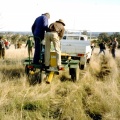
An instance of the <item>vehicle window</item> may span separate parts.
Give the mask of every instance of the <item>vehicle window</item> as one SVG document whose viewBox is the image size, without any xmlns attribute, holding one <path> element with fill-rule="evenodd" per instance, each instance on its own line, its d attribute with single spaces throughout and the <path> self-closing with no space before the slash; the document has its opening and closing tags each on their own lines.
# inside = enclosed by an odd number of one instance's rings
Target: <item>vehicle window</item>
<svg viewBox="0 0 120 120">
<path fill-rule="evenodd" d="M 67 39 L 74 40 L 79 40 L 79 36 L 67 36 Z"/>
</svg>

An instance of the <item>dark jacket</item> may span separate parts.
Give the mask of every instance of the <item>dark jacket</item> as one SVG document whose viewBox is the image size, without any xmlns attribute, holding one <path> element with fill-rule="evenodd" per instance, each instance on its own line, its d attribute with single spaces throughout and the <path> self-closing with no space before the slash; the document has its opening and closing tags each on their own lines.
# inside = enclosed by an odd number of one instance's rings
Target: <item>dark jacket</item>
<svg viewBox="0 0 120 120">
<path fill-rule="evenodd" d="M 41 39 L 45 39 L 44 38 L 45 31 L 49 31 L 48 24 L 48 18 L 44 15 L 42 15 L 37 18 L 36 19 L 33 24 L 32 27 L 32 31 L 33 35 L 41 38 Z"/>
<path fill-rule="evenodd" d="M 104 43 L 100 43 L 99 45 L 100 49 L 106 49 L 105 46 L 105 44 Z"/>
<path fill-rule="evenodd" d="M 49 27 L 50 31 L 57 32 L 59 37 L 60 37 L 60 41 L 62 39 L 65 31 L 63 24 L 62 24 L 58 22 L 55 22 L 51 24 L 50 25 Z"/>
</svg>

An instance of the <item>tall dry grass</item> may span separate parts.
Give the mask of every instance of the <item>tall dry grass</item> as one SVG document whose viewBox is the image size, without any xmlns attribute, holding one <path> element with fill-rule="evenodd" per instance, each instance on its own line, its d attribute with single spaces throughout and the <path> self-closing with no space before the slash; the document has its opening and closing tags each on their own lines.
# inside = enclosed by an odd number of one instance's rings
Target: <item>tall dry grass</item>
<svg viewBox="0 0 120 120">
<path fill-rule="evenodd" d="M 55 75 L 51 83 L 52 84 L 47 84 L 43 80 L 41 84 L 31 85 L 28 82 L 24 73 L 24 67 L 21 62 L 27 57 L 27 50 L 24 46 L 20 49 L 16 49 L 12 48 L 6 51 L 6 59 L 0 61 L 0 119 L 3 120 L 119 120 L 120 116 L 120 106 L 119 108 L 120 100 L 120 81 L 119 83 L 120 71 L 119 73 L 120 66 L 118 52 L 117 54 L 117 58 L 114 60 L 110 54 L 106 52 L 106 54 L 104 57 L 102 54 L 98 56 L 98 50 L 96 49 L 93 54 L 90 63 L 84 71 L 80 70 L 80 77 L 79 81 L 75 82 L 75 83 L 71 81 L 69 76 L 68 71 L 61 72 L 60 75 Z"/>
</svg>

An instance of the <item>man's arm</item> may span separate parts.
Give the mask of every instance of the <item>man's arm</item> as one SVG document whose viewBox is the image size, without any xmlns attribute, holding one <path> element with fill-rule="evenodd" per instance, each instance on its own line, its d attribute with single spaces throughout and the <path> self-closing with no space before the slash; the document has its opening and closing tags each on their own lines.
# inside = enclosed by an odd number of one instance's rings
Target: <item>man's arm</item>
<svg viewBox="0 0 120 120">
<path fill-rule="evenodd" d="M 61 28 L 61 32 L 59 33 L 60 41 L 62 39 L 65 31 L 64 27 L 62 30 Z"/>
<path fill-rule="evenodd" d="M 25 48 L 26 46 L 27 48 L 28 42 L 28 40 L 27 40 Z"/>
</svg>

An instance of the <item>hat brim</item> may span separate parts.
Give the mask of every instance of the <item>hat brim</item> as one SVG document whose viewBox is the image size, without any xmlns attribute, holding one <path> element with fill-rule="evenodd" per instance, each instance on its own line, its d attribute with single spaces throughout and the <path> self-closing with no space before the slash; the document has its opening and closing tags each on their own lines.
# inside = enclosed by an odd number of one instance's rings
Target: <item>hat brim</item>
<svg viewBox="0 0 120 120">
<path fill-rule="evenodd" d="M 59 21 L 55 21 L 58 22 L 64 25 L 62 26 L 65 26 L 65 23 Z"/>
</svg>

